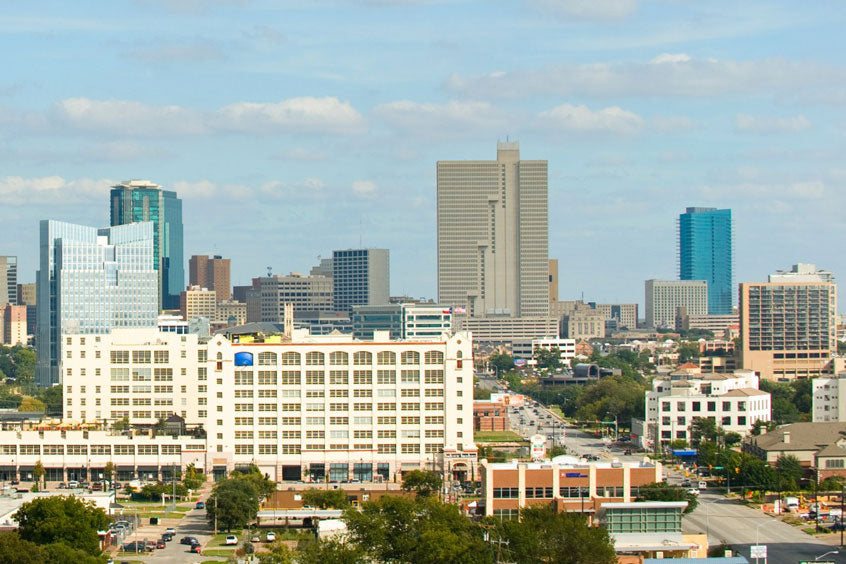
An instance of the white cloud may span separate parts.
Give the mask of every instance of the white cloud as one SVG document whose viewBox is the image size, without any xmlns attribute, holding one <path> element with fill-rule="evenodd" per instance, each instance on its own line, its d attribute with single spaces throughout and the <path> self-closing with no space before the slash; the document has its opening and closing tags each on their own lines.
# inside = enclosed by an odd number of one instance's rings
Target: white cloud
<svg viewBox="0 0 846 564">
<path fill-rule="evenodd" d="M 365 127 L 365 120 L 358 111 L 353 108 L 349 102 L 343 102 L 335 97 L 299 97 L 272 103 L 238 102 L 219 109 L 215 115 L 215 128 L 254 132 L 275 132 L 288 130 L 303 131 L 318 131 L 340 133 L 352 133 L 362 131 Z"/>
<path fill-rule="evenodd" d="M 673 132 L 690 130 L 694 128 L 696 124 L 692 119 L 686 116 L 657 116 L 650 119 L 651 126 L 656 130 L 664 132 Z"/>
<path fill-rule="evenodd" d="M 120 162 L 153 157 L 159 157 L 168 153 L 156 144 L 150 143 L 139 143 L 134 141 L 122 140 L 115 140 L 106 142 L 94 144 L 81 150 L 80 154 L 87 159 L 95 160 Z"/>
<path fill-rule="evenodd" d="M 740 131 L 758 133 L 797 132 L 805 130 L 811 127 L 811 123 L 804 115 L 800 115 L 789 117 L 767 117 L 755 116 L 744 114 L 738 114 L 735 119 L 735 127 Z"/>
<path fill-rule="evenodd" d="M 109 189 L 115 182 L 106 178 L 98 180 L 87 178 L 67 180 L 60 176 L 54 175 L 50 176 L 31 178 L 25 178 L 18 176 L 7 176 L 0 179 L 0 203 L 9 205 L 22 204 L 39 204 L 54 203 L 59 200 L 67 202 L 77 202 L 106 197 Z"/>
<path fill-rule="evenodd" d="M 367 180 L 357 180 L 352 183 L 352 187 L 355 194 L 361 197 L 365 197 L 369 198 L 375 196 L 377 190 L 377 186 L 374 182 Z"/>
<path fill-rule="evenodd" d="M 643 96 L 656 97 L 679 96 L 702 97 L 729 94 L 746 94 L 796 96 L 817 96 L 820 90 L 827 90 L 846 85 L 846 69 L 813 62 L 797 62 L 779 58 L 773 58 L 745 61 L 706 59 L 696 59 L 684 54 L 662 54 L 647 62 L 637 61 L 606 63 L 565 63 L 527 71 L 496 72 L 485 75 L 468 77 L 455 74 L 448 79 L 446 85 L 451 91 L 481 99 L 496 97 L 523 98 L 531 96 Z"/>
<path fill-rule="evenodd" d="M 450 101 L 442 104 L 428 103 L 420 103 L 404 100 L 384 104 L 374 107 L 373 114 L 396 128 L 421 134 L 432 135 L 461 135 L 496 130 L 502 127 L 506 121 L 502 111 L 486 102 L 466 101 Z"/>
<path fill-rule="evenodd" d="M 638 131 L 643 126 L 643 119 L 634 113 L 615 106 L 594 111 L 584 105 L 563 104 L 549 110 L 541 112 L 538 116 L 538 124 L 551 130 L 583 132 L 598 132 L 632 134 Z"/>
<path fill-rule="evenodd" d="M 638 7 L 638 0 L 528 0 L 528 5 L 543 13 L 567 19 L 602 20 L 614 20 L 623 18 L 632 14 Z"/>
<path fill-rule="evenodd" d="M 53 116 L 59 123 L 80 131 L 101 132 L 109 132 L 130 137 L 140 137 L 170 135 L 192 135 L 204 133 L 206 130 L 200 113 L 177 105 L 152 105 L 133 101 L 111 100 L 94 100 L 86 98 L 68 98 L 56 103 L 53 108 Z"/>
</svg>

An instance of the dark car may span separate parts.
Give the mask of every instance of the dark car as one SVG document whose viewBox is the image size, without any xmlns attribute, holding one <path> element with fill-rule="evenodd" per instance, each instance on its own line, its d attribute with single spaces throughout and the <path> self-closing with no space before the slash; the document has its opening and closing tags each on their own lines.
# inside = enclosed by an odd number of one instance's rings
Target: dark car
<svg viewBox="0 0 846 564">
<path fill-rule="evenodd" d="M 142 541 L 135 541 L 123 545 L 122 550 L 125 552 L 132 552 L 134 553 L 147 552 L 148 550 L 146 542 Z"/>
<path fill-rule="evenodd" d="M 630 455 L 632 454 L 632 450 L 628 448 L 624 450 L 624 455 Z"/>
<path fill-rule="evenodd" d="M 188 545 L 199 544 L 199 542 L 195 537 L 187 536 L 185 537 L 184 537 L 180 540 L 180 544 Z"/>
<path fill-rule="evenodd" d="M 196 543 L 191 545 L 190 550 L 191 553 L 201 554 L 201 545 L 198 543 Z"/>
<path fill-rule="evenodd" d="M 162 534 L 162 540 L 166 541 L 164 542 L 169 542 L 173 540 L 174 536 L 172 533 L 167 533 L 167 532 Z"/>
<path fill-rule="evenodd" d="M 205 509 L 205 503 L 202 501 L 197 501 L 195 505 L 195 509 L 202 510 L 200 509 Z"/>
</svg>

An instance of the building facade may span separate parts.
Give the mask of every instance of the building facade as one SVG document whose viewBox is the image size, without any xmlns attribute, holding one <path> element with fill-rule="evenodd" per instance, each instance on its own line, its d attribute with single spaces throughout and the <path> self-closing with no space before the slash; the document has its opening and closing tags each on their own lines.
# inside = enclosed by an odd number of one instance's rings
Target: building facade
<svg viewBox="0 0 846 564">
<path fill-rule="evenodd" d="M 549 461 L 492 463 L 482 460 L 480 467 L 485 515 L 506 519 L 518 519 L 520 509 L 529 506 L 552 506 L 558 511 L 594 513 L 602 504 L 612 502 L 632 501 L 637 497 L 640 486 L 663 481 L 661 463 L 643 462 L 631 463 L 591 462 L 571 456 L 560 456 Z"/>
<path fill-rule="evenodd" d="M 276 480 L 343 481 L 351 479 L 374 480 L 376 473 L 391 481 L 404 471 L 435 465 L 452 477 L 470 477 L 475 470 L 475 446 L 473 440 L 473 361 L 471 336 L 462 332 L 438 341 L 356 341 L 344 335 L 312 336 L 295 331 L 292 340 L 279 336 L 257 337 L 216 335 L 207 343 L 200 343 L 195 335 L 162 334 L 155 331 L 127 331 L 101 335 L 68 335 L 67 356 L 63 359 L 65 423 L 112 422 L 127 418 L 131 424 L 151 424 L 174 413 L 184 418 L 187 426 L 200 426 L 206 431 L 210 465 L 230 470 L 237 465 L 254 463 Z"/>
<path fill-rule="evenodd" d="M 180 293 L 180 312 L 184 320 L 189 320 L 196 317 L 203 317 L 211 321 L 217 319 L 217 295 L 216 291 L 197 286 L 190 286 Z"/>
<path fill-rule="evenodd" d="M 632 330 L 637 329 L 638 315 L 638 303 L 615 303 L 613 304 L 595 304 L 595 309 L 603 315 L 605 319 L 612 319 L 617 320 L 620 327 Z"/>
<path fill-rule="evenodd" d="M 679 280 L 706 280 L 708 287 L 708 315 L 731 315 L 734 295 L 732 287 L 733 265 L 733 242 L 731 209 L 688 207 L 678 220 L 679 246 Z"/>
<path fill-rule="evenodd" d="M 657 440 L 662 445 L 677 440 L 691 441 L 690 427 L 695 418 L 710 418 L 726 432 L 736 432 L 743 436 L 747 434 L 756 421 L 771 421 L 771 395 L 758 389 L 759 378 L 751 371 L 737 371 L 733 374 L 705 374 L 675 373 L 665 377 L 656 377 L 652 383 L 652 390 L 647 391 L 645 399 L 646 427 L 649 432 L 645 444 L 651 448 Z"/>
<path fill-rule="evenodd" d="M 609 319 L 603 311 L 596 309 L 589 304 L 581 302 L 559 302 L 559 304 L 570 303 L 574 305 L 565 311 L 561 317 L 559 330 L 559 334 L 563 337 L 579 341 L 583 340 L 600 339 L 605 337 L 606 320 Z"/>
<path fill-rule="evenodd" d="M 550 268 L 548 252 L 548 182 L 547 161 L 520 161 L 519 142 L 500 142 L 497 146 L 497 161 L 438 161 L 437 172 L 438 301 L 443 304 L 466 307 L 471 316 L 496 315 L 516 317 L 539 317 L 549 315 Z"/>
<path fill-rule="evenodd" d="M 226 301 L 232 299 L 231 276 L 231 259 L 216 255 L 210 257 L 206 255 L 192 255 L 189 260 L 189 286 L 197 286 L 214 290 L 217 296 L 217 301 Z"/>
<path fill-rule="evenodd" d="M 113 186 L 110 194 L 111 206 L 111 227 L 141 222 L 151 222 L 153 226 L 153 255 L 151 262 L 154 269 L 158 271 L 159 281 L 159 309 L 179 309 L 179 295 L 185 286 L 183 248 L 182 202 L 173 191 L 162 190 L 160 186 L 146 180 L 131 180 Z"/>
<path fill-rule="evenodd" d="M 12 256 L 0 255 L 0 306 L 8 304 L 18 305 L 17 296 L 17 256 Z"/>
<path fill-rule="evenodd" d="M 242 325 L 247 322 L 246 304 L 231 300 L 219 301 L 216 306 L 216 312 L 213 321 L 218 324 L 222 324 L 228 326 L 233 326 Z"/>
<path fill-rule="evenodd" d="M 515 359 L 533 359 L 536 352 L 540 349 L 550 350 L 554 348 L 558 349 L 562 364 L 569 366 L 571 361 L 576 355 L 576 340 L 563 338 L 555 339 L 536 339 L 529 341 L 516 341 L 512 343 L 512 354 Z"/>
<path fill-rule="evenodd" d="M 101 334 L 118 328 L 155 327 L 159 304 L 158 273 L 153 267 L 153 223 L 146 222 L 101 229 L 43 219 L 40 224 L 40 266 L 37 276 L 38 307 L 36 380 L 39 385 L 46 386 L 60 383 L 59 364 L 62 358 L 63 338 L 64 333 Z"/>
<path fill-rule="evenodd" d="M 27 306 L 8 304 L 4 306 L 0 305 L 0 343 L 8 345 L 26 345 L 28 332 L 27 323 Z"/>
<path fill-rule="evenodd" d="M 681 307 L 686 308 L 687 314 L 693 316 L 699 316 L 708 314 L 708 288 L 706 280 L 660 280 L 653 279 L 645 281 L 645 304 L 646 326 L 650 329 L 658 328 L 675 327 L 677 309 Z"/>
<path fill-rule="evenodd" d="M 831 359 L 836 350 L 836 285 L 827 281 L 793 281 L 777 275 L 770 278 L 770 283 L 742 283 L 739 290 L 740 300 L 741 361 L 743 368 L 753 370 L 765 379 L 788 380 L 832 374 Z"/>
<path fill-rule="evenodd" d="M 475 343 L 484 346 L 494 346 L 503 345 L 510 347 L 517 341 L 523 342 L 538 339 L 559 339 L 559 324 L 557 318 L 547 317 L 477 317 L 455 316 L 454 321 L 456 330 L 471 332 Z"/>
<path fill-rule="evenodd" d="M 354 306 L 351 317 L 353 328 L 353 334 L 356 339 L 371 339 L 375 331 L 388 331 L 392 339 L 401 339 L 412 340 L 421 339 L 426 340 L 439 339 L 443 333 L 451 333 L 453 328 L 451 308 L 433 304 L 422 304 L 409 303 L 375 306 Z"/>
<path fill-rule="evenodd" d="M 834 377 L 819 377 L 812 380 L 813 391 L 812 400 L 812 422 L 846 422 L 846 374 L 842 373 Z"/>
<path fill-rule="evenodd" d="M 390 289 L 389 260 L 389 249 L 350 249 L 333 251 L 332 266 L 332 272 L 334 296 L 334 310 L 339 311 L 350 311 L 354 305 L 384 305 L 389 303 Z"/>
<path fill-rule="evenodd" d="M 30 334 L 35 334 L 37 319 L 37 287 L 35 283 L 17 284 L 17 305 L 24 305 L 27 309 L 27 329 Z"/>
<path fill-rule="evenodd" d="M 333 279 L 322 276 L 306 276 L 296 273 L 292 273 L 288 275 L 276 275 L 254 279 L 253 290 L 246 293 L 247 321 L 278 323 L 284 322 L 284 308 L 286 303 L 293 304 L 295 314 L 301 312 L 321 312 L 333 311 Z"/>
</svg>

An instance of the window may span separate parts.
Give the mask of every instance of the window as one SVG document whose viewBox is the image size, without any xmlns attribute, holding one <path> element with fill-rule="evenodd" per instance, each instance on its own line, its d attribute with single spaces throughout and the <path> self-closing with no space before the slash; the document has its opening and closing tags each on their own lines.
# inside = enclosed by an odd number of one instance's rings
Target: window
<svg viewBox="0 0 846 564">
<path fill-rule="evenodd" d="M 428 425 L 444 425 L 444 416 L 425 416 L 425 423 Z M 459 420 L 458 423 L 461 424 L 461 420 Z"/>
<path fill-rule="evenodd" d="M 406 454 L 413 454 L 420 453 L 420 443 L 405 443 L 401 445 L 401 453 Z"/>
<path fill-rule="evenodd" d="M 394 416 L 379 416 L 377 419 L 377 423 L 380 425 L 395 425 L 396 423 L 396 417 Z"/>
<path fill-rule="evenodd" d="M 354 365 L 361 366 L 369 366 L 373 364 L 372 353 L 365 351 L 361 351 L 354 353 Z"/>
<path fill-rule="evenodd" d="M 381 366 L 387 366 L 396 364 L 396 355 L 394 352 L 386 351 L 382 351 L 377 354 L 377 364 Z"/>
<path fill-rule="evenodd" d="M 401 375 L 401 381 L 404 383 L 420 383 L 420 370 L 402 370 Z"/>
<path fill-rule="evenodd" d="M 281 354 L 281 364 L 285 366 L 297 366 L 301 364 L 301 357 L 299 353 L 291 351 Z"/>
<path fill-rule="evenodd" d="M 129 364 L 129 351 L 123 350 L 114 350 L 110 352 L 110 362 L 113 364 Z"/>
<path fill-rule="evenodd" d="M 729 425 L 731 425 L 731 417 L 729 416 L 725 416 L 723 417 L 722 418 L 722 423 L 720 423 L 724 426 Z"/>
<path fill-rule="evenodd" d="M 830 469 L 844 469 L 844 459 L 825 459 L 825 468 Z"/>
<path fill-rule="evenodd" d="M 560 487 L 559 492 L 560 497 L 567 499 L 576 499 L 584 497 L 589 497 L 589 487 L 583 486 L 575 487 L 569 486 L 571 487 L 563 486 L 565 487 Z"/>
<path fill-rule="evenodd" d="M 377 404 L 377 411 L 396 411 L 396 402 L 381 402 Z"/>
<path fill-rule="evenodd" d="M 277 376 L 276 372 L 272 371 L 258 371 L 258 385 L 277 385 Z"/>
<path fill-rule="evenodd" d="M 353 407 L 354 411 L 371 411 L 372 409 L 372 403 L 367 403 L 357 402 L 353 404 Z"/>
<path fill-rule="evenodd" d="M 413 402 L 405 402 L 401 403 L 401 410 L 404 411 L 419 411 L 420 407 L 419 403 Z"/>
<path fill-rule="evenodd" d="M 301 372 L 296 372 L 286 371 L 281 373 L 281 385 L 300 385 L 301 381 Z"/>
<path fill-rule="evenodd" d="M 420 397 L 420 391 L 417 387 L 413 389 L 402 389 L 401 392 L 401 397 Z"/>
<path fill-rule="evenodd" d="M 247 385 L 252 386 L 254 382 L 253 373 L 248 371 L 236 371 L 235 374 L 234 381 L 235 385 Z"/>
<path fill-rule="evenodd" d="M 151 364 L 151 351 L 140 351 L 136 350 L 132 352 L 132 362 L 135 364 Z"/>
<path fill-rule="evenodd" d="M 392 370 L 377 370 L 377 384 L 396 384 L 396 372 Z"/>
<path fill-rule="evenodd" d="M 337 366 L 345 366 L 349 364 L 348 354 L 346 352 L 338 351 L 334 351 L 330 353 L 330 365 Z"/>
<path fill-rule="evenodd" d="M 444 384 L 444 370 L 425 370 L 425 384 Z"/>
<path fill-rule="evenodd" d="M 342 371 L 338 370 L 332 370 L 329 374 L 330 384 L 339 385 L 347 385 L 349 382 L 349 373 L 345 370 Z"/>
<path fill-rule="evenodd" d="M 405 351 L 401 353 L 401 364 L 406 365 L 416 365 L 420 364 L 420 354 L 415 351 Z"/>
<path fill-rule="evenodd" d="M 444 408 L 444 402 L 425 402 L 425 411 L 442 411 Z"/>
<path fill-rule="evenodd" d="M 272 352 L 260 352 L 258 355 L 258 364 L 261 366 L 275 366 L 277 361 L 277 357 L 276 353 Z"/>
<path fill-rule="evenodd" d="M 553 496 L 553 487 L 525 487 L 525 497 L 528 499 L 551 499 Z"/>
<path fill-rule="evenodd" d="M 444 364 L 444 356 L 443 352 L 439 351 L 427 351 L 424 356 L 425 364 Z"/>
<path fill-rule="evenodd" d="M 438 389 L 426 389 L 425 392 L 425 397 L 443 397 L 444 395 L 444 390 L 440 388 L 436 388 Z M 459 389 L 458 394 L 461 395 L 461 391 Z"/>
<path fill-rule="evenodd" d="M 420 423 L 420 417 L 418 416 L 405 416 L 401 417 L 401 424 L 406 425 L 419 425 Z"/>
<path fill-rule="evenodd" d="M 493 514 L 494 517 L 500 519 L 501 521 L 510 520 L 515 520 L 519 518 L 519 509 L 494 509 Z"/>
<path fill-rule="evenodd" d="M 396 444 L 379 444 L 377 448 L 379 454 L 392 454 L 396 453 Z"/>
<path fill-rule="evenodd" d="M 707 402 L 707 411 L 712 412 L 716 411 L 716 402 L 712 401 L 708 401 L 710 402 Z"/>
<path fill-rule="evenodd" d="M 507 488 L 493 488 L 493 499 L 517 499 L 519 496 L 519 488 L 515 487 L 511 487 Z"/>
<path fill-rule="evenodd" d="M 167 364 L 169 361 L 169 350 L 156 350 L 153 355 L 154 363 L 157 364 Z"/>
<path fill-rule="evenodd" d="M 701 411 L 701 402 L 692 402 L 692 411 L 697 412 Z"/>
<path fill-rule="evenodd" d="M 306 353 L 306 365 L 316 366 L 317 365 L 324 366 L 324 354 L 316 351 Z"/>
<path fill-rule="evenodd" d="M 323 371 L 306 371 L 306 385 L 323 385 L 325 382 L 325 376 Z"/>
</svg>

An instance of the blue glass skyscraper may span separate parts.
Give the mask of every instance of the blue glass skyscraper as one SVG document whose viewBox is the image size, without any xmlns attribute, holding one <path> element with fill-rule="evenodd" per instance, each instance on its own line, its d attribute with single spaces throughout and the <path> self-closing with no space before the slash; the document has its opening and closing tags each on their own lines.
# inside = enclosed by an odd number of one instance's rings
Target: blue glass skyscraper
<svg viewBox="0 0 846 564">
<path fill-rule="evenodd" d="M 728 315 L 732 313 L 733 292 L 732 287 L 732 270 L 733 246 L 731 209 L 688 207 L 685 212 L 679 216 L 679 279 L 684 280 L 706 280 L 708 285 L 708 313 L 712 315 Z"/>
<path fill-rule="evenodd" d="M 148 221 L 152 222 L 154 227 L 153 267 L 159 271 L 159 309 L 178 309 L 180 292 L 185 289 L 183 244 L 182 202 L 173 191 L 162 190 L 160 186 L 146 180 L 132 180 L 115 185 L 111 191 L 111 226 Z"/>
<path fill-rule="evenodd" d="M 158 311 L 157 271 L 152 266 L 153 244 L 153 224 L 148 222 L 102 229 L 44 219 L 40 224 L 40 266 L 37 276 L 37 311 L 36 350 L 37 355 L 36 380 L 39 385 L 48 386 L 61 382 L 59 368 L 62 357 L 63 334 L 88 334 L 107 333 L 116 328 L 156 327 Z"/>
</svg>

